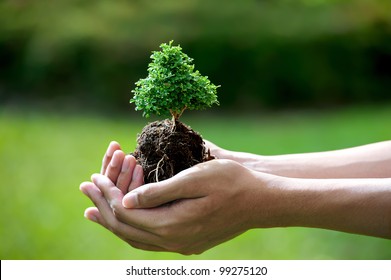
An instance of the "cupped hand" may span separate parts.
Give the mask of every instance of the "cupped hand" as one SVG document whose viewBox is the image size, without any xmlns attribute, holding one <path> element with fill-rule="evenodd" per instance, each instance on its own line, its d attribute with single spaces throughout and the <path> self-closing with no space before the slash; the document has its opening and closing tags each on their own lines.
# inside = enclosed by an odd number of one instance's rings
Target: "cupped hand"
<svg viewBox="0 0 391 280">
<path fill-rule="evenodd" d="M 121 148 L 119 143 L 112 141 L 109 145 L 102 161 L 101 174 L 104 175 L 116 185 L 116 188 L 124 194 L 142 185 L 143 183 L 143 171 L 141 166 L 137 165 L 134 157 L 130 155 L 125 155 Z M 84 216 L 91 221 L 102 221 L 102 224 L 107 224 L 106 220 L 110 221 L 110 216 L 102 216 L 99 207 L 90 207 L 85 210 Z M 89 197 L 103 197 L 101 192 L 92 182 L 83 182 L 80 186 L 80 190 Z M 102 205 L 103 204 L 96 199 L 92 201 L 96 204 Z"/>
<path fill-rule="evenodd" d="M 107 176 L 124 194 L 143 184 L 143 171 L 141 166 L 136 164 L 136 159 L 131 155 L 127 155 L 122 151 L 119 142 L 112 141 L 109 145 L 107 150 L 104 156 L 102 161 L 101 174 Z"/>
<path fill-rule="evenodd" d="M 149 250 L 178 252 L 184 254 L 197 254 L 230 239 L 255 226 L 255 218 L 259 213 L 255 214 L 254 210 L 259 202 L 259 190 L 254 172 L 233 161 L 227 160 L 214 160 L 199 164 L 186 170 L 167 180 L 138 187 L 125 195 L 111 180 L 104 176 L 97 174 L 92 176 L 93 183 L 86 183 L 81 187 L 98 208 L 100 215 L 94 217 L 96 222 L 107 228 L 134 247 Z"/>
</svg>

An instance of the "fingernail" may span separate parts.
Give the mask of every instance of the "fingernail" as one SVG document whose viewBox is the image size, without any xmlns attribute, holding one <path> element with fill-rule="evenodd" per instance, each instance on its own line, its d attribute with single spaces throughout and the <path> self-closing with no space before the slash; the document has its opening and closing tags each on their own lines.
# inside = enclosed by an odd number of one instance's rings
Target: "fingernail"
<svg viewBox="0 0 391 280">
<path fill-rule="evenodd" d="M 127 172 L 129 170 L 130 164 L 130 156 L 126 156 L 124 160 L 122 165 L 121 172 Z"/>
<path fill-rule="evenodd" d="M 126 208 L 136 208 L 138 204 L 138 200 L 137 195 L 135 192 L 130 192 L 126 195 L 125 195 L 122 201 L 123 206 Z"/>
</svg>

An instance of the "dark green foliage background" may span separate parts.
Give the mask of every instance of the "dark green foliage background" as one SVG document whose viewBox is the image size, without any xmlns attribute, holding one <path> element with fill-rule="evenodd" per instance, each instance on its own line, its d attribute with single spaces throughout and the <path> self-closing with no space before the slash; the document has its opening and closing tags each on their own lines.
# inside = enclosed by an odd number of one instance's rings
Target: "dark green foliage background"
<svg viewBox="0 0 391 280">
<path fill-rule="evenodd" d="M 0 102 L 42 102 L 95 108 L 99 105 L 118 110 L 128 110 L 130 90 L 134 88 L 134 82 L 146 76 L 146 69 L 151 51 L 157 50 L 159 45 L 172 39 L 183 47 L 185 53 L 194 58 L 196 67 L 216 85 L 222 85 L 218 95 L 223 108 L 266 108 L 308 106 L 317 106 L 390 100 L 391 77 L 391 2 L 387 0 L 286 0 L 261 1 L 257 0 L 211 1 L 204 0 L 120 1 L 99 0 L 93 1 L 78 0 L 36 1 L 6 0 L 0 2 Z"/>
</svg>

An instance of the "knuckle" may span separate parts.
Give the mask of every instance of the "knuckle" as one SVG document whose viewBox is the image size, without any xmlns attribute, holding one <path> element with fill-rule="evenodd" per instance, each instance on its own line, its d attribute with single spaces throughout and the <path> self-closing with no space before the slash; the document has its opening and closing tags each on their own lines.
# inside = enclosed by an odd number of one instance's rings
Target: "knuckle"
<svg viewBox="0 0 391 280">
<path fill-rule="evenodd" d="M 146 198 L 154 195 L 154 189 L 150 186 L 146 186 L 143 188 L 143 192 L 142 192 L 144 197 Z"/>
<path fill-rule="evenodd" d="M 153 200 L 155 196 L 155 189 L 149 186 L 145 186 L 142 191 L 136 193 L 136 198 L 140 205 L 149 205 Z"/>
</svg>

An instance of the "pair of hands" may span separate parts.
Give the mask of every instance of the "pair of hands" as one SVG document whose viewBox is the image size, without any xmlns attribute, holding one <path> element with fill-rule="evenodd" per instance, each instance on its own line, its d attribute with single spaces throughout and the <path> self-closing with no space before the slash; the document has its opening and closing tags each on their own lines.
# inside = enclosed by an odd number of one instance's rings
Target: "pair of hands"
<svg viewBox="0 0 391 280">
<path fill-rule="evenodd" d="M 107 228 L 134 247 L 147 250 L 160 251 L 170 251 L 188 254 L 200 253 L 237 235 L 251 228 L 298 226 L 321 228 L 391 239 L 391 180 L 390 176 L 391 156 L 391 140 L 377 143 L 345 149 L 318 153 L 284 155 L 268 157 L 224 150 L 207 141 L 206 145 L 218 159 L 199 164 L 183 171 L 170 179 L 155 183 L 143 184 L 143 172 L 134 157 L 124 154 L 117 142 L 111 142 L 103 160 L 101 174 L 94 174 L 91 182 L 83 182 L 79 188 L 92 200 L 96 207 L 88 208 L 85 212 L 85 216 Z"/>
<path fill-rule="evenodd" d="M 184 254 L 198 254 L 225 241 L 230 239 L 255 226 L 255 219 L 251 213 L 255 202 L 251 203 L 254 192 L 259 192 L 259 188 L 251 183 L 256 173 L 233 160 L 223 159 L 218 159 L 199 164 L 182 172 L 171 178 L 160 182 L 143 185 L 143 172 L 133 156 L 124 154 L 117 142 L 111 142 L 103 159 L 101 173 L 92 175 L 91 182 L 85 182 L 80 185 L 81 191 L 90 198 L 96 207 L 91 207 L 85 210 L 85 218 L 98 223 L 106 228 L 135 248 L 154 251 L 169 251 Z M 224 151 L 208 141 L 207 145 L 216 156 L 222 155 Z"/>
</svg>

